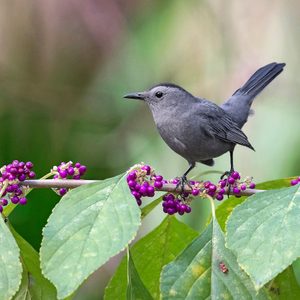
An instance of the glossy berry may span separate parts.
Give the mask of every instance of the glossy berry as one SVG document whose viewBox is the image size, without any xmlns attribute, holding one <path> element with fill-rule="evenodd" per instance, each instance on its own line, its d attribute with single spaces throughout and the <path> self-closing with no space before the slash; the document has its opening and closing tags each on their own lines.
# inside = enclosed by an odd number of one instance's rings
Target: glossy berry
<svg viewBox="0 0 300 300">
<path fill-rule="evenodd" d="M 21 197 L 23 198 L 20 198 L 19 203 L 21 205 L 25 205 L 27 203 L 27 199 L 25 197 Z"/>
</svg>

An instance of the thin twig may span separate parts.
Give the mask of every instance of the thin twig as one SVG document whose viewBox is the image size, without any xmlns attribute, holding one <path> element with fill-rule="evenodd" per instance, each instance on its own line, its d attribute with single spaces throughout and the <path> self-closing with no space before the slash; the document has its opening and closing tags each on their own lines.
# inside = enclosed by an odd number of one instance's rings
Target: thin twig
<svg viewBox="0 0 300 300">
<path fill-rule="evenodd" d="M 27 186 L 33 188 L 74 188 L 78 187 L 82 185 L 93 183 L 100 182 L 99 180 L 87 180 L 59 179 L 61 180 L 53 179 L 41 179 L 39 180 L 26 180 L 22 182 L 19 183 L 22 185 Z M 157 189 L 158 191 L 173 192 L 181 192 L 181 187 L 176 188 L 176 184 L 164 184 L 162 188 L 161 189 Z M 243 196 L 248 196 L 261 192 L 265 191 L 263 190 L 251 189 L 246 189 L 245 191 L 241 191 L 240 195 Z M 184 191 L 187 192 L 191 192 L 191 188 L 187 185 L 184 186 Z M 232 192 L 229 193 L 232 194 Z"/>
</svg>

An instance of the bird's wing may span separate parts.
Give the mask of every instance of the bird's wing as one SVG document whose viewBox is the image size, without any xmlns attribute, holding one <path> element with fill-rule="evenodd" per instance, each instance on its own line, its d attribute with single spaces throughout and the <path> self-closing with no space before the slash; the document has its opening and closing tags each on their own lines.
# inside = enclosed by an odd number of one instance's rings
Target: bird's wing
<svg viewBox="0 0 300 300">
<path fill-rule="evenodd" d="M 208 133 L 226 142 L 230 143 L 239 144 L 250 148 L 254 150 L 254 149 L 248 140 L 247 137 L 241 130 L 238 126 L 224 110 L 218 106 L 211 102 L 207 101 L 203 101 L 201 104 L 201 108 L 199 111 L 203 117 L 204 115 L 206 120 L 208 120 Z"/>
</svg>

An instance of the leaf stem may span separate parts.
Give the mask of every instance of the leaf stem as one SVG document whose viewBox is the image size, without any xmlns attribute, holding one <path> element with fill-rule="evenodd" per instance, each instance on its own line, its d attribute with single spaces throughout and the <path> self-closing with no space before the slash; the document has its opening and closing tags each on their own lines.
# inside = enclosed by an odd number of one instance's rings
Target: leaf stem
<svg viewBox="0 0 300 300">
<path fill-rule="evenodd" d="M 215 208 L 215 206 L 213 198 L 211 196 L 207 195 L 208 199 L 209 198 L 211 206 L 212 218 L 215 219 L 216 219 Z"/>
</svg>

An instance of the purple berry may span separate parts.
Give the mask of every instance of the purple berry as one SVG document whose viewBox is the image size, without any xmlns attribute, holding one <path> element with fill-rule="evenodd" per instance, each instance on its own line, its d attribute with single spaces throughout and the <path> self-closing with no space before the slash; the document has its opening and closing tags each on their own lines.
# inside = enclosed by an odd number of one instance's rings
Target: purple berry
<svg viewBox="0 0 300 300">
<path fill-rule="evenodd" d="M 250 189 L 254 189 L 256 185 L 254 184 L 256 183 L 250 183 L 249 187 Z"/>
<path fill-rule="evenodd" d="M 4 198 L 2 198 L 0 202 L 1 202 L 2 206 L 6 206 L 8 204 L 8 200 Z"/>
<path fill-rule="evenodd" d="M 23 198 L 20 198 L 19 203 L 21 205 L 25 205 L 27 203 L 27 199 L 25 197 L 21 197 Z"/>
<path fill-rule="evenodd" d="M 142 185 L 139 190 L 139 193 L 143 196 L 147 196 L 147 187 L 143 185 Z"/>
<path fill-rule="evenodd" d="M 85 173 L 87 169 L 86 166 L 83 165 L 79 167 L 78 170 L 80 174 L 80 175 L 84 175 L 84 173 Z"/>
<path fill-rule="evenodd" d="M 17 197 L 18 196 L 22 195 L 23 191 L 22 193 L 22 190 L 19 188 L 15 190 L 14 193 Z"/>
<path fill-rule="evenodd" d="M 200 191 L 199 189 L 193 189 L 192 192 L 193 197 L 194 196 L 198 196 Z"/>
<path fill-rule="evenodd" d="M 28 175 L 28 177 L 32 179 L 33 178 L 36 176 L 35 172 L 31 171 L 30 171 Z"/>
<path fill-rule="evenodd" d="M 246 184 L 242 184 L 240 187 L 240 188 L 242 191 L 246 190 L 247 186 L 246 188 Z"/>
<path fill-rule="evenodd" d="M 136 178 L 136 172 L 130 172 L 127 177 L 128 180 L 135 180 Z"/>
<path fill-rule="evenodd" d="M 210 184 L 209 187 L 209 191 L 214 192 L 216 191 L 216 186 L 214 184 Z"/>
<path fill-rule="evenodd" d="M 168 205 L 167 201 L 163 201 L 162 204 L 163 207 L 168 207 Z"/>
<path fill-rule="evenodd" d="M 236 194 L 240 194 L 241 191 L 240 190 L 238 187 L 234 187 L 233 189 L 233 193 Z"/>
<path fill-rule="evenodd" d="M 192 209 L 191 208 L 190 206 L 186 205 L 185 211 L 186 213 L 190 213 Z"/>
<path fill-rule="evenodd" d="M 14 196 L 10 199 L 13 204 L 17 204 L 19 201 L 20 200 L 18 196 Z"/>
<path fill-rule="evenodd" d="M 16 179 L 16 176 L 12 174 L 9 174 L 8 179 L 10 181 L 12 181 Z"/>
<path fill-rule="evenodd" d="M 75 162 L 75 167 L 78 168 L 80 168 L 81 165 L 78 161 L 76 164 Z"/>
<path fill-rule="evenodd" d="M 230 184 L 234 184 L 235 183 L 235 179 L 233 177 L 229 177 L 228 180 L 229 185 Z"/>
<path fill-rule="evenodd" d="M 147 194 L 149 197 L 153 197 L 155 193 L 154 187 L 150 186 L 148 186 L 147 189 Z"/>
<path fill-rule="evenodd" d="M 131 179 L 128 183 L 128 186 L 131 188 L 135 188 L 136 184 L 136 182 L 132 180 Z"/>
<path fill-rule="evenodd" d="M 241 178 L 240 177 L 240 176 L 238 172 L 234 171 L 231 175 L 232 178 L 236 180 Z"/>
<path fill-rule="evenodd" d="M 142 200 L 140 199 L 136 199 L 136 201 L 139 207 L 140 206 L 142 205 Z"/>
<path fill-rule="evenodd" d="M 62 196 L 66 194 L 67 193 L 67 189 L 65 188 L 60 188 L 59 191 L 60 196 Z"/>
<path fill-rule="evenodd" d="M 10 185 L 6 188 L 6 192 L 10 193 L 14 191 L 14 189 L 12 185 Z"/>
<path fill-rule="evenodd" d="M 60 169 L 59 174 L 61 178 L 66 178 L 67 176 L 68 175 L 66 170 L 61 170 Z"/>
<path fill-rule="evenodd" d="M 18 173 L 18 171 L 17 168 L 13 167 L 11 168 L 9 169 L 11 170 L 7 170 L 6 168 L 6 171 L 11 173 L 12 174 L 17 174 Z M 23 172 L 19 172 L 20 173 L 21 173 Z"/>
<path fill-rule="evenodd" d="M 167 211 L 168 214 L 171 215 L 175 214 L 176 212 L 177 211 L 173 208 L 168 208 Z"/>
<path fill-rule="evenodd" d="M 146 174 L 149 175 L 150 175 L 151 169 L 152 168 L 148 165 L 146 165 L 141 168 L 141 169 L 146 171 Z"/>
<path fill-rule="evenodd" d="M 74 168 L 70 166 L 67 170 L 68 175 L 73 176 L 75 172 Z"/>
<path fill-rule="evenodd" d="M 33 163 L 29 161 L 27 162 L 26 162 L 25 166 L 29 169 L 33 168 Z M 19 163 L 19 167 L 21 167 L 21 164 L 20 166 L 21 163 Z M 24 164 L 23 162 L 22 166 Z"/>
<path fill-rule="evenodd" d="M 15 160 L 12 162 L 12 166 L 17 168 L 19 165 L 19 161 L 18 160 Z"/>
<path fill-rule="evenodd" d="M 24 181 L 26 179 L 26 175 L 24 174 L 20 174 L 18 177 L 19 181 Z"/>
<path fill-rule="evenodd" d="M 206 189 L 208 189 L 211 184 L 210 181 L 208 181 L 204 183 L 205 190 Z"/>
<path fill-rule="evenodd" d="M 24 168 L 25 167 L 25 163 L 23 162 L 19 162 L 18 167 L 20 168 Z M 29 163 L 31 163 L 32 167 L 31 167 L 32 169 L 33 165 L 30 161 Z M 29 168 L 28 166 L 27 168 Z"/>
<path fill-rule="evenodd" d="M 219 201 L 223 200 L 223 195 L 221 194 L 217 194 L 216 199 Z"/>
<path fill-rule="evenodd" d="M 216 192 L 211 191 L 209 191 L 206 193 L 212 197 L 214 197 L 215 193 Z"/>
<path fill-rule="evenodd" d="M 172 208 L 174 208 L 176 206 L 176 202 L 172 200 L 169 200 L 166 202 L 167 204 L 166 203 L 167 207 Z"/>
<path fill-rule="evenodd" d="M 220 180 L 219 183 L 221 188 L 224 188 L 226 185 L 226 181 L 224 180 Z"/>
<path fill-rule="evenodd" d="M 140 184 L 136 184 L 135 188 L 133 189 L 138 192 L 139 192 L 141 187 L 141 185 Z"/>
<path fill-rule="evenodd" d="M 298 183 L 298 179 L 292 179 L 294 180 L 290 180 L 292 181 L 290 182 L 292 186 L 299 184 Z"/>
<path fill-rule="evenodd" d="M 80 179 L 80 175 L 75 175 L 74 174 L 73 179 L 78 180 Z"/>
<path fill-rule="evenodd" d="M 162 188 L 163 184 L 162 181 L 155 181 L 154 183 L 154 187 L 158 189 Z"/>
<path fill-rule="evenodd" d="M 170 193 L 171 194 L 167 194 L 166 197 L 167 200 L 174 201 L 175 200 L 175 196 L 174 195 Z"/>
<path fill-rule="evenodd" d="M 225 194 L 225 190 L 226 189 L 222 188 L 217 192 L 221 195 Z"/>
<path fill-rule="evenodd" d="M 141 197 L 140 193 L 135 191 L 133 191 L 131 192 L 133 196 L 134 196 L 136 200 L 140 199 Z"/>
<path fill-rule="evenodd" d="M 0 213 L 4 212 L 3 211 L 3 208 L 0 204 Z"/>
<path fill-rule="evenodd" d="M 163 180 L 163 177 L 161 175 L 157 175 L 155 178 L 155 181 L 159 181 L 159 182 Z"/>
</svg>

